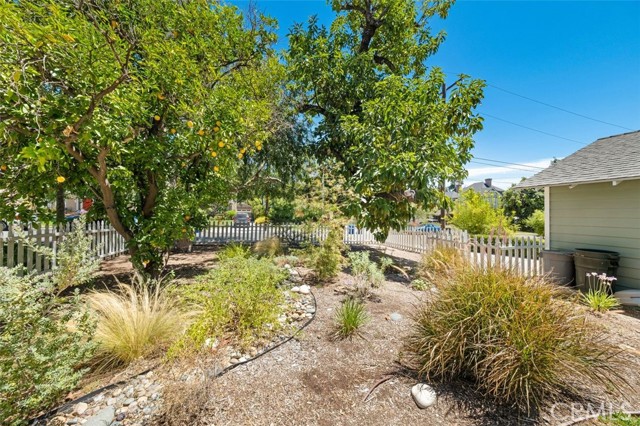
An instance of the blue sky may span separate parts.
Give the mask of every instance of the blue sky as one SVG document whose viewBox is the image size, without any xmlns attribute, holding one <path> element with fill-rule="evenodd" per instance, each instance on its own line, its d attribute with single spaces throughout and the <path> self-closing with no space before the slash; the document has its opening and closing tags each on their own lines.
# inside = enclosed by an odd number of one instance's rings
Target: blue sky
<svg viewBox="0 0 640 426">
<path fill-rule="evenodd" d="M 478 111 L 485 117 L 484 130 L 476 136 L 475 157 L 545 167 L 553 157 L 560 158 L 601 137 L 640 129 L 640 1 L 460 1 L 453 6 L 447 19 L 432 22 L 432 27 L 447 31 L 447 39 L 437 54 L 429 60 L 429 65 L 441 66 L 453 82 L 457 73 L 465 73 L 488 82 L 484 100 Z M 286 34 L 293 23 L 306 21 L 310 15 L 318 15 L 321 23 L 329 24 L 335 15 L 324 1 L 299 1 L 257 0 L 256 5 L 263 12 L 278 19 L 280 26 L 278 48 L 287 48 Z M 494 166 L 478 163 L 493 163 L 478 159 L 468 165 L 469 177 L 467 183 L 491 177 L 496 185 L 505 188 L 522 177 L 532 175 L 537 169 L 499 163 Z M 623 128 L 583 118 L 511 94 L 499 89 L 505 90 L 599 120 L 619 125 Z M 246 7 L 246 1 L 234 1 L 239 7 Z M 497 166 L 505 166 L 529 170 L 516 170 Z M 549 133 L 544 134 L 521 126 Z"/>
</svg>

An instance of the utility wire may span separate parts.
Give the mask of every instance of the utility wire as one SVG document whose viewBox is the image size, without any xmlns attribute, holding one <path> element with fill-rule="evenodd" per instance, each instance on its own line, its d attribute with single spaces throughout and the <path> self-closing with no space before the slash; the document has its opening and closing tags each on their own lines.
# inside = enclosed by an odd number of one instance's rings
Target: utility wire
<svg viewBox="0 0 640 426">
<path fill-rule="evenodd" d="M 538 171 L 534 170 L 519 168 L 501 165 L 494 164 L 481 162 L 472 160 L 470 162 L 475 164 L 479 164 L 489 166 L 503 168 L 528 172 L 536 172 Z"/>
<path fill-rule="evenodd" d="M 499 163 L 518 166 L 528 167 L 541 170 L 545 169 L 544 167 L 534 166 L 529 165 L 525 164 L 508 162 L 497 160 L 490 159 L 478 157 L 472 157 L 475 159 L 486 161 Z"/>
<path fill-rule="evenodd" d="M 588 144 L 572 139 L 557 135 L 550 133 L 537 129 L 526 126 L 513 122 L 504 119 L 485 113 L 480 113 L 481 116 L 485 116 L 516 126 L 523 128 L 553 137 L 575 143 L 585 146 Z"/>
<path fill-rule="evenodd" d="M 629 131 L 633 131 L 633 129 L 623 126 L 598 119 L 581 114 L 544 102 L 522 95 L 503 88 L 499 87 L 487 82 L 487 86 L 489 86 L 493 88 L 512 95 L 555 109 L 586 119 L 616 127 Z"/>
</svg>

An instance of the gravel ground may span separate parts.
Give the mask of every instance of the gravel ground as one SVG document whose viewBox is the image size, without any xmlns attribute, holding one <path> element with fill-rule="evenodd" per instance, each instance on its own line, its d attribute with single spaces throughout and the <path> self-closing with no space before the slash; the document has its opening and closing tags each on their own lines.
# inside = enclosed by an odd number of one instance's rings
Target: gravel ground
<svg viewBox="0 0 640 426">
<path fill-rule="evenodd" d="M 331 338 L 335 310 L 344 298 L 343 289 L 349 287 L 352 277 L 342 273 L 335 284 L 312 288 L 318 302 L 315 320 L 293 340 L 247 364 L 242 365 L 219 378 L 210 379 L 192 389 L 192 393 L 167 379 L 170 375 L 159 372 L 166 386 L 162 402 L 182 409 L 183 419 L 159 408 L 152 418 L 134 418 L 142 424 L 228 425 L 463 425 L 560 424 L 570 418 L 567 404 L 552 414 L 547 410 L 534 419 L 517 418 L 514 413 L 483 400 L 468 384 L 433 385 L 439 395 L 435 406 L 421 410 L 413 402 L 410 392 L 417 379 L 403 370 L 397 361 L 402 349 L 402 342 L 409 330 L 414 306 L 431 293 L 411 290 L 401 275 L 392 275 L 366 305 L 372 319 L 363 327 L 363 336 L 338 342 Z M 591 318 L 607 328 L 609 341 L 619 347 L 628 364 L 620 369 L 630 384 L 623 397 L 596 391 L 593 400 L 579 402 L 606 403 L 640 411 L 640 319 L 633 312 L 620 310 Z M 211 252 L 205 250 L 194 253 L 174 256 L 170 264 L 179 278 L 187 279 L 211 264 Z M 408 268 L 414 268 L 418 255 L 388 249 L 384 254 L 393 256 L 396 264 Z M 125 272 L 126 260 L 120 257 L 103 266 L 104 273 Z M 585 414 L 578 408 L 577 416 Z M 124 420 L 123 425 L 134 423 Z"/>
</svg>

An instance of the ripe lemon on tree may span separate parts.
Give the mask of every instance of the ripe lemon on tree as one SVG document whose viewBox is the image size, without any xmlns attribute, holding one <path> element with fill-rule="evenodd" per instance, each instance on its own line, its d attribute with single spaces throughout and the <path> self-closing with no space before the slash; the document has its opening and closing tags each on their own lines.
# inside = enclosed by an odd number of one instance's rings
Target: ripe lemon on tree
<svg viewBox="0 0 640 426">
<path fill-rule="evenodd" d="M 160 121 L 161 117 L 159 115 L 155 115 L 154 118 L 156 121 Z"/>
<path fill-rule="evenodd" d="M 223 141 L 220 141 L 218 144 L 219 147 L 222 148 L 226 145 L 225 144 Z"/>
<path fill-rule="evenodd" d="M 61 184 L 62 183 L 64 183 L 66 179 L 62 176 L 58 176 L 56 179 L 57 182 Z"/>
<path fill-rule="evenodd" d="M 186 121 L 188 122 L 186 123 L 189 128 L 192 128 L 194 125 L 193 121 L 189 120 L 190 121 Z"/>
</svg>

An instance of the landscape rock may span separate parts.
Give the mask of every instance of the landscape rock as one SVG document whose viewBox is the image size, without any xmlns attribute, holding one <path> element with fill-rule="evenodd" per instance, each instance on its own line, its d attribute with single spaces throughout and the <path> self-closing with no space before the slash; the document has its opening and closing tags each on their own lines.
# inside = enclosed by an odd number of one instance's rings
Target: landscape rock
<svg viewBox="0 0 640 426">
<path fill-rule="evenodd" d="M 134 403 L 136 401 L 132 398 L 129 398 L 123 402 L 124 407 L 125 406 L 128 406 Z"/>
<path fill-rule="evenodd" d="M 93 416 L 89 418 L 85 424 L 87 426 L 109 426 L 114 419 L 115 415 L 115 409 L 112 407 L 105 407 Z"/>
<path fill-rule="evenodd" d="M 305 284 L 299 287 L 299 293 L 304 294 L 309 294 L 310 292 L 310 286 Z"/>
<path fill-rule="evenodd" d="M 403 318 L 404 317 L 400 314 L 396 312 L 390 314 L 390 319 L 393 321 L 397 322 L 402 320 Z"/>
<path fill-rule="evenodd" d="M 78 415 L 83 415 L 88 408 L 88 404 L 84 402 L 79 402 L 81 403 L 76 404 L 74 408 L 74 413 Z"/>
<path fill-rule="evenodd" d="M 295 293 L 299 293 L 300 291 L 300 287 L 296 286 L 295 286 L 290 290 Z"/>
<path fill-rule="evenodd" d="M 412 397 L 419 408 L 423 409 L 429 407 L 435 403 L 437 399 L 437 395 L 435 391 L 432 387 L 424 383 L 420 383 L 413 386 L 411 390 Z"/>
</svg>

